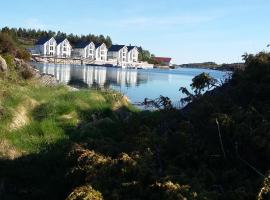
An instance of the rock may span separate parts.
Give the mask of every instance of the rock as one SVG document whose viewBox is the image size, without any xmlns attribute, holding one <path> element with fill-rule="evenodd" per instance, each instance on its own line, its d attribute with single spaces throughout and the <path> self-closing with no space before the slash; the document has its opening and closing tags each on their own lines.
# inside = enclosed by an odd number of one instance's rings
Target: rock
<svg viewBox="0 0 270 200">
<path fill-rule="evenodd" d="M 57 86 L 59 83 L 57 79 L 52 75 L 45 74 L 41 74 L 41 76 L 39 78 L 40 83 L 45 86 Z"/>
<path fill-rule="evenodd" d="M 38 70 L 36 70 L 33 66 L 21 59 L 15 58 L 15 61 L 16 69 L 21 72 L 22 77 L 25 79 L 34 78 L 32 77 L 37 77 L 38 72 L 39 74 Z"/>
<path fill-rule="evenodd" d="M 0 72 L 4 72 L 8 70 L 7 65 L 5 59 L 0 56 Z"/>
</svg>

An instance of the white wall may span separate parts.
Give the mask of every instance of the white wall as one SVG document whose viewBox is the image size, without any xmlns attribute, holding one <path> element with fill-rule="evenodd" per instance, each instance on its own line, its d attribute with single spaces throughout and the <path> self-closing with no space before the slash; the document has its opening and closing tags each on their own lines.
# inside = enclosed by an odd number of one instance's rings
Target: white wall
<svg viewBox="0 0 270 200">
<path fill-rule="evenodd" d="M 57 43 L 56 45 L 56 40 L 52 37 L 51 39 L 44 44 L 44 55 L 46 55 L 55 56 L 56 54 L 56 49 Z"/>
<path fill-rule="evenodd" d="M 129 63 L 138 62 L 138 55 L 139 53 L 137 48 L 136 47 L 134 48 L 128 52 L 128 61 Z"/>
<path fill-rule="evenodd" d="M 86 49 L 85 58 L 90 58 L 88 59 L 94 60 L 95 58 L 95 45 L 92 41 L 90 44 L 86 46 Z"/>
<path fill-rule="evenodd" d="M 55 56 L 56 54 L 56 45 L 57 45 L 55 40 L 52 36 L 52 38 L 50 38 L 47 42 L 42 45 L 35 45 L 35 50 L 37 54 L 44 55 L 48 55 Z"/>
<path fill-rule="evenodd" d="M 117 60 L 121 63 L 126 62 L 128 62 L 128 50 L 126 46 L 120 50 L 119 53 L 119 60 Z"/>
<path fill-rule="evenodd" d="M 95 56 L 95 60 L 98 61 L 105 61 L 103 62 L 107 61 L 107 58 L 108 50 L 105 44 L 103 43 L 102 45 L 97 48 L 96 47 Z"/>
<path fill-rule="evenodd" d="M 71 50 L 72 48 L 68 40 L 66 38 L 65 40 L 58 44 L 56 50 L 57 48 L 57 56 L 62 57 L 70 57 L 71 55 Z"/>
</svg>

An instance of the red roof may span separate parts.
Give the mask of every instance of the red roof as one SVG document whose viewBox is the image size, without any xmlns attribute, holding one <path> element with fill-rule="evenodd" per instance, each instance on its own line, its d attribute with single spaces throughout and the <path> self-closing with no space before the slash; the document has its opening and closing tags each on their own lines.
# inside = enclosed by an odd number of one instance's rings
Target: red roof
<svg viewBox="0 0 270 200">
<path fill-rule="evenodd" d="M 167 57 L 154 57 L 152 58 L 158 62 L 167 63 L 169 63 L 171 60 L 171 58 Z"/>
</svg>

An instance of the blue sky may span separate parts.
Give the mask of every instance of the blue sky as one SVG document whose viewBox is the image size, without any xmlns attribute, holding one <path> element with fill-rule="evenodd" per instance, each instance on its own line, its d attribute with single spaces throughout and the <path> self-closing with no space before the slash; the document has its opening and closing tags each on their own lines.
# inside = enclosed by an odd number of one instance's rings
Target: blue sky
<svg viewBox="0 0 270 200">
<path fill-rule="evenodd" d="M 251 53 L 255 53 L 261 50 L 267 50 L 266 46 L 270 43 L 270 0 L 75 0 L 48 0 L 44 1 L 30 0 L 4 0 L 1 2 L 0 23 L 0 27 L 8 26 L 13 27 L 38 28 L 47 30 L 62 31 L 69 33 L 82 34 L 90 33 L 107 35 L 111 36 L 114 43 L 121 44 L 131 44 L 141 46 L 149 50 L 157 56 L 168 56 L 173 58 L 173 63 L 184 63 L 210 61 L 214 61 L 218 63 L 228 63 L 241 61 L 241 55 L 246 52 Z"/>
</svg>

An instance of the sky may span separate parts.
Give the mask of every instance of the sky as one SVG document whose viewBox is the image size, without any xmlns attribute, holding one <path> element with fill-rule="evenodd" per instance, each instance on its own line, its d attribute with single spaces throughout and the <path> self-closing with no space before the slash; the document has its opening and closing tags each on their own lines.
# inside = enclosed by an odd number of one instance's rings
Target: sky
<svg viewBox="0 0 270 200">
<path fill-rule="evenodd" d="M 157 56 L 172 57 L 172 62 L 176 64 L 190 63 L 212 61 L 219 63 L 227 63 L 240 62 L 244 53 L 255 53 L 263 50 L 270 51 L 266 46 L 270 43 L 270 0 L 75 0 L 48 0 L 44 1 L 30 0 L 1 0 L 0 27 L 15 27 L 32 28 L 45 30 L 62 31 L 67 33 L 82 34 L 101 34 L 110 36 L 114 44 L 136 45 L 141 46 Z"/>
</svg>

